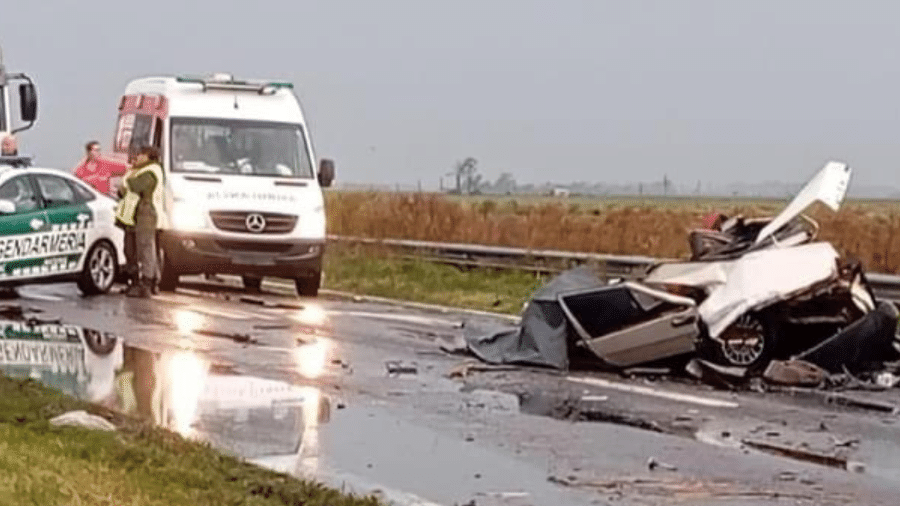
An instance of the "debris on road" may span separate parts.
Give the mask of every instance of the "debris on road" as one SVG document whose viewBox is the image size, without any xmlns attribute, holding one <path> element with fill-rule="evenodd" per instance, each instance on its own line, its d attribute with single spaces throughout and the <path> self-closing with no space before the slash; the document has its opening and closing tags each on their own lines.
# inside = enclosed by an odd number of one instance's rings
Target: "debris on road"
<svg viewBox="0 0 900 506">
<path fill-rule="evenodd" d="M 881 412 L 893 414 L 898 413 L 898 406 L 894 404 L 879 401 L 871 399 L 864 399 L 837 393 L 828 393 L 825 400 L 830 403 L 846 406 Z"/>
<path fill-rule="evenodd" d="M 817 499 L 815 496 L 803 493 L 760 489 L 742 489 L 734 482 L 727 480 L 709 480 L 687 479 L 675 475 L 671 478 L 629 477 L 610 479 L 596 479 L 580 478 L 576 476 L 563 477 L 550 475 L 547 481 L 566 487 L 588 488 L 608 493 L 614 493 L 621 497 L 657 496 L 682 502 L 689 501 L 691 505 L 702 499 L 751 498 L 774 500 L 782 499 L 812 501 Z"/>
<path fill-rule="evenodd" d="M 300 304 L 280 302 L 272 302 L 262 298 L 246 296 L 238 296 L 238 301 L 245 303 L 271 308 L 302 310 L 306 307 Z"/>
<path fill-rule="evenodd" d="M 775 384 L 801 386 L 818 386 L 822 384 L 827 374 L 825 370 L 811 363 L 800 360 L 789 360 L 785 361 L 773 360 L 768 366 L 763 373 L 763 378 L 769 382 Z"/>
<path fill-rule="evenodd" d="M 238 343 L 258 344 L 257 340 L 253 338 L 248 334 L 234 333 L 230 333 L 218 331 L 198 329 L 193 331 L 194 333 L 211 337 L 218 337 L 230 339 Z"/>
<path fill-rule="evenodd" d="M 515 366 L 487 365 L 482 363 L 466 361 L 451 368 L 445 376 L 448 378 L 466 378 L 473 372 L 494 372 L 515 371 L 521 369 Z"/>
<path fill-rule="evenodd" d="M 677 467 L 673 465 L 658 461 L 652 456 L 648 460 L 647 465 L 648 469 L 652 471 L 657 469 L 657 468 L 670 471 L 678 471 Z"/>
<path fill-rule="evenodd" d="M 742 444 L 754 449 L 781 456 L 826 466 L 844 469 L 848 466 L 846 457 L 825 454 L 811 451 L 804 448 L 797 448 L 770 442 L 747 438 L 741 440 Z"/>
<path fill-rule="evenodd" d="M 384 362 L 389 375 L 414 374 L 418 374 L 418 366 L 414 363 L 405 363 L 400 360 L 392 360 Z"/>
</svg>

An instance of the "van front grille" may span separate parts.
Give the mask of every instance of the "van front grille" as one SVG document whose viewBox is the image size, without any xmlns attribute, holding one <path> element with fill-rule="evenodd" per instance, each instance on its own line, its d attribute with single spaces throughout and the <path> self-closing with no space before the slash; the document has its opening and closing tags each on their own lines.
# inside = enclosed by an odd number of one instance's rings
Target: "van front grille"
<svg viewBox="0 0 900 506">
<path fill-rule="evenodd" d="M 233 211 L 211 211 L 210 216 L 214 226 L 220 230 L 231 232 L 269 234 L 284 234 L 289 233 L 296 227 L 297 215 L 263 212 Z M 251 229 L 247 225 L 259 224 L 260 220 L 264 224 L 261 229 Z M 251 219 L 247 220 L 250 215 L 257 215 Z"/>
</svg>

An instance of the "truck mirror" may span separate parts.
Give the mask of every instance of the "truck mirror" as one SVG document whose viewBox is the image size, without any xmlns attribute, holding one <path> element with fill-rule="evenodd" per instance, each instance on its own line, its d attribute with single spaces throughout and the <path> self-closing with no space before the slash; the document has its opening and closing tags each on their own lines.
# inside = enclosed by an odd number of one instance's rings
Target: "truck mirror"
<svg viewBox="0 0 900 506">
<path fill-rule="evenodd" d="M 29 122 L 33 122 L 36 120 L 37 112 L 37 96 L 34 85 L 31 83 L 24 83 L 19 85 L 20 105 L 21 116 L 23 121 Z"/>
<path fill-rule="evenodd" d="M 320 185 L 323 187 L 329 187 L 333 182 L 335 174 L 334 160 L 322 158 L 320 162 L 318 177 Z"/>
</svg>

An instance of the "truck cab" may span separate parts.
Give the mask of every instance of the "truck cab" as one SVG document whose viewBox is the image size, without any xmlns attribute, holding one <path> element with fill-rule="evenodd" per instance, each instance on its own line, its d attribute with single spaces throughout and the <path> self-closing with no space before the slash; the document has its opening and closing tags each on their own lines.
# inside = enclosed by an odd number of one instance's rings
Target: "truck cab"
<svg viewBox="0 0 900 506">
<path fill-rule="evenodd" d="M 317 165 L 310 134 L 299 102 L 290 83 L 265 80 L 237 80 L 225 73 L 206 77 L 148 77 L 130 81 L 120 99 L 113 148 L 122 160 L 139 145 L 152 145 L 160 150 L 165 182 L 165 214 L 160 235 L 161 289 L 172 290 L 182 274 L 231 274 L 240 275 L 246 288 L 257 291 L 264 276 L 292 279 L 300 296 L 315 296 L 319 291 L 325 242 L 325 212 L 322 188 L 330 185 L 334 177 L 334 162 L 325 158 Z"/>
<path fill-rule="evenodd" d="M 8 136 L 31 127 L 36 120 L 37 112 L 37 97 L 34 85 L 30 77 L 23 73 L 11 73 L 7 71 L 4 64 L 2 48 L 0 48 L 0 140 Z M 26 124 L 16 127 L 14 126 L 12 114 L 11 89 L 18 81 L 19 109 L 21 122 Z M 16 156 L 4 156 L 0 153 L 0 165 L 25 165 L 31 162 L 26 157 Z"/>
</svg>

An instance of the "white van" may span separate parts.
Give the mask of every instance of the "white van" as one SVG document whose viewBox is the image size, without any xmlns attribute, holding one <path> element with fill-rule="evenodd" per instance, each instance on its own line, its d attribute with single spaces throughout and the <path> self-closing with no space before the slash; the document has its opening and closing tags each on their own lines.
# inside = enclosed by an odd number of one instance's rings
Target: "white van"
<svg viewBox="0 0 900 506">
<path fill-rule="evenodd" d="M 120 159 L 139 145 L 150 144 L 160 149 L 166 188 L 165 213 L 160 239 L 162 275 L 160 289 L 172 290 L 182 274 L 240 274 L 246 288 L 257 291 L 264 276 L 294 279 L 299 295 L 314 296 L 319 292 L 325 240 L 325 212 L 322 188 L 330 185 L 334 177 L 334 162 L 323 158 L 318 167 L 304 116 L 290 82 L 236 80 L 230 75 L 218 74 L 207 78 L 185 77 L 146 77 L 129 82 L 121 98 L 113 148 Z"/>
</svg>

